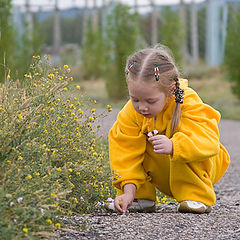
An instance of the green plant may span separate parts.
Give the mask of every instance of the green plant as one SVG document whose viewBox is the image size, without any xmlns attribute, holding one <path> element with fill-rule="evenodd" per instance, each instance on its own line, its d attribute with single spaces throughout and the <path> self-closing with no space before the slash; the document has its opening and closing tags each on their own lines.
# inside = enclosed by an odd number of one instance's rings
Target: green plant
<svg viewBox="0 0 240 240">
<path fill-rule="evenodd" d="M 12 56 L 13 50 L 13 27 L 10 21 L 11 0 L 4 0 L 0 2 L 0 82 L 3 82 L 5 77 L 6 70 L 9 63 L 11 63 L 12 58 L 9 56 Z"/>
<path fill-rule="evenodd" d="M 232 9 L 228 25 L 227 31 L 227 35 L 225 49 L 225 57 L 223 65 L 223 68 L 228 78 L 232 83 L 232 90 L 235 95 L 240 99 L 240 70 L 239 66 L 240 60 L 240 46 L 239 42 L 240 34 L 240 14 L 239 12 L 240 8 L 239 6 L 238 11 Z"/>
<path fill-rule="evenodd" d="M 184 37 L 185 37 L 182 31 L 181 23 L 180 19 L 178 15 L 174 10 L 173 12 L 169 6 L 168 7 L 164 7 L 161 11 L 163 21 L 161 25 L 159 33 L 160 35 L 160 39 L 161 43 L 169 47 L 174 54 L 174 58 L 175 58 L 177 64 L 180 65 L 182 61 L 182 57 L 181 48 L 183 44 Z"/>
<path fill-rule="evenodd" d="M 101 32 L 100 32 L 99 28 L 93 29 L 92 29 L 91 25 L 91 21 L 88 21 L 88 26 L 85 35 L 85 39 L 83 47 L 82 60 L 82 69 L 84 69 L 84 78 L 89 79 L 94 78 L 98 78 L 102 76 L 104 72 L 105 68 L 105 46 L 106 46 L 103 41 L 103 37 Z"/>
<path fill-rule="evenodd" d="M 137 43 L 138 31 L 138 15 L 130 13 L 130 8 L 122 4 L 116 4 L 112 3 L 110 6 L 111 11 L 108 17 L 107 32 L 107 46 L 106 75 L 105 74 L 107 92 L 110 98 L 115 99 L 121 99 L 127 95 L 127 90 L 124 71 L 127 57 L 138 47 Z"/>
<path fill-rule="evenodd" d="M 96 208 L 96 204 L 100 204 L 113 194 L 111 186 L 111 176 L 108 165 L 105 164 L 107 156 L 103 145 L 96 138 L 96 132 L 98 128 L 95 123 L 97 116 L 94 108 L 95 101 L 82 96 L 81 91 L 77 97 L 71 97 L 70 83 L 73 78 L 69 76 L 70 68 L 66 65 L 62 68 L 52 68 L 47 59 L 41 60 L 39 56 L 34 56 L 34 61 L 30 68 L 29 74 L 25 74 L 24 81 L 16 82 L 11 81 L 11 75 L 7 76 L 5 83 L 0 88 L 0 213 L 0 235 L 8 239 L 30 239 L 40 237 L 50 238 L 55 236 L 54 229 L 62 227 L 61 219 L 57 217 L 63 214 L 82 213 L 91 212 Z M 79 91 L 81 86 L 75 86 Z M 109 112 L 112 107 L 108 106 Z"/>
</svg>

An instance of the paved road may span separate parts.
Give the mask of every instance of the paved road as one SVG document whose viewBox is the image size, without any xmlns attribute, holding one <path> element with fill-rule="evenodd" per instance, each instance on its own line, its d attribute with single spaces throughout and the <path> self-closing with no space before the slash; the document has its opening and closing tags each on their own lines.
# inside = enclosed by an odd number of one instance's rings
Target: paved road
<svg viewBox="0 0 240 240">
<path fill-rule="evenodd" d="M 72 239 L 121 240 L 138 240 L 142 239 L 147 240 L 154 240 L 158 239 L 162 240 L 181 239 L 185 240 L 196 239 L 219 240 L 240 239 L 240 121 L 222 120 L 219 126 L 220 129 L 221 141 L 229 151 L 231 158 L 231 164 L 223 178 L 215 185 L 217 200 L 210 214 L 197 215 L 193 214 L 183 214 L 177 213 L 175 204 L 165 205 L 161 205 L 155 213 L 148 214 L 132 213 L 128 215 L 120 215 L 112 213 L 102 213 L 80 217 L 72 217 L 72 224 L 78 226 L 83 223 L 87 219 L 89 231 L 78 231 L 71 234 L 65 234 L 59 239 Z M 111 126 L 117 114 L 117 110 L 114 110 L 104 121 L 103 133 L 106 133 Z"/>
</svg>

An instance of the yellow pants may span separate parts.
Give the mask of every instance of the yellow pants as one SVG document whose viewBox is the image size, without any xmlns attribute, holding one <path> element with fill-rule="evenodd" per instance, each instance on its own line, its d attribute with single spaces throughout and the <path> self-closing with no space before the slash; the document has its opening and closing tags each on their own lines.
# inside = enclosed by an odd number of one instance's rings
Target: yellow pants
<svg viewBox="0 0 240 240">
<path fill-rule="evenodd" d="M 156 197 L 156 188 L 161 192 L 175 199 L 179 202 L 186 200 L 199 201 L 208 206 L 214 205 L 216 198 L 213 188 L 213 185 L 223 176 L 230 162 L 229 156 L 225 148 L 221 146 L 219 154 L 213 157 L 202 161 L 186 163 L 175 161 L 170 161 L 169 156 L 161 154 L 161 157 L 155 153 L 146 154 L 143 164 L 145 170 L 149 177 L 145 183 L 137 190 L 135 198 L 141 198 L 153 200 L 155 201 Z M 122 190 L 118 190 L 118 195 L 122 194 Z"/>
</svg>

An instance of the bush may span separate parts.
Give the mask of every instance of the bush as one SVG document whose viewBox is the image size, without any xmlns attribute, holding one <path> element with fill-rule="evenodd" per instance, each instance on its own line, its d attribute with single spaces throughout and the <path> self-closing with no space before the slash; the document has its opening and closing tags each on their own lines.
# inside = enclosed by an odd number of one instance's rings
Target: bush
<svg viewBox="0 0 240 240">
<path fill-rule="evenodd" d="M 223 67 L 226 73 L 228 78 L 232 83 L 232 91 L 240 100 L 240 70 L 239 66 L 240 60 L 240 46 L 239 42 L 240 36 L 240 14 L 239 12 L 240 8 L 239 6 L 238 11 L 232 9 L 229 22 L 228 25 L 226 42 L 225 51 L 225 56 L 224 65 Z"/>
<path fill-rule="evenodd" d="M 100 143 L 96 138 L 94 122 L 97 118 L 94 107 L 95 102 L 85 98 L 79 93 L 79 97 L 71 97 L 69 90 L 72 77 L 68 76 L 70 69 L 66 64 L 62 69 L 49 67 L 48 61 L 36 56 L 28 74 L 25 74 L 24 85 L 19 86 L 19 82 L 12 82 L 10 76 L 7 77 L 5 84 L 0 87 L 0 213 L 0 235 L 8 239 L 26 239 L 40 237 L 45 237 L 49 238 L 54 235 L 53 230 L 62 226 L 60 219 L 56 217 L 64 214 L 93 212 L 96 206 L 111 196 L 111 181 L 109 168 L 105 165 L 106 155 Z"/>
</svg>

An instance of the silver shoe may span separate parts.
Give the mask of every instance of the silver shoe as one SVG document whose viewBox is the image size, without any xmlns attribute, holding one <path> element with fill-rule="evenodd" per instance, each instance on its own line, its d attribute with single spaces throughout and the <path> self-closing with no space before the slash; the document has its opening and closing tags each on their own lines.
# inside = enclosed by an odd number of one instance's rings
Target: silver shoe
<svg viewBox="0 0 240 240">
<path fill-rule="evenodd" d="M 143 212 L 148 213 L 155 212 L 155 201 L 150 200 L 146 199 L 134 199 L 132 205 L 128 207 L 129 212 Z M 105 205 L 105 207 L 109 210 L 116 212 L 119 212 L 115 209 L 114 204 L 114 200 L 110 201 L 108 201 Z"/>
</svg>

